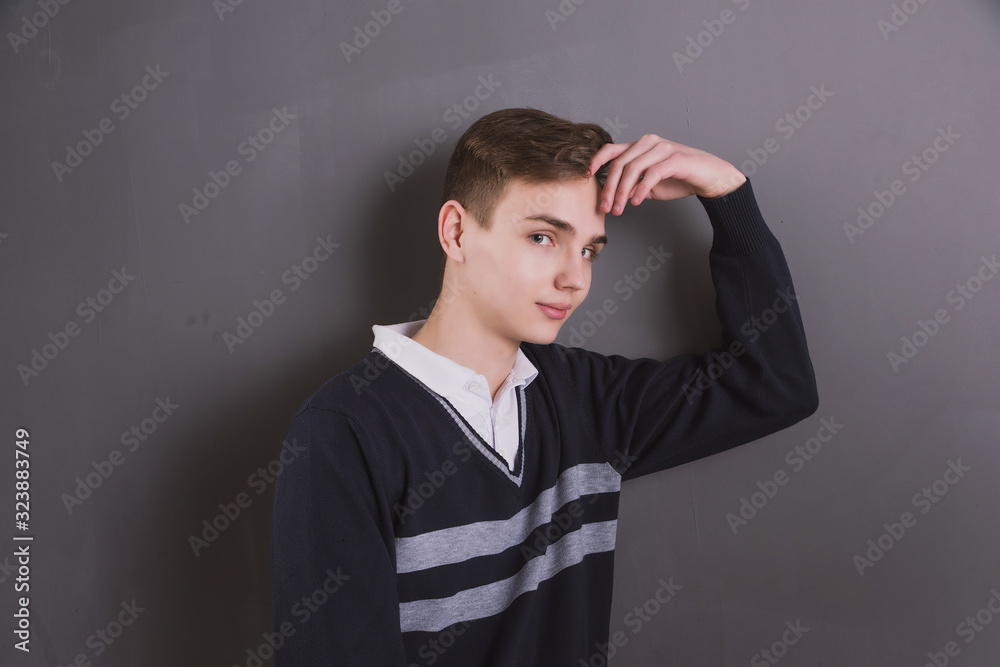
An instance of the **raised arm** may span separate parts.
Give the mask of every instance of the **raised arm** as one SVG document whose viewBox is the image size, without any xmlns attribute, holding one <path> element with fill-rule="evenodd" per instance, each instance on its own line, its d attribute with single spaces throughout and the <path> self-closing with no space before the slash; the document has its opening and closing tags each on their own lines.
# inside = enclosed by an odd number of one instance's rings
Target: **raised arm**
<svg viewBox="0 0 1000 667">
<path fill-rule="evenodd" d="M 613 158 L 602 195 L 606 201 L 623 204 L 628 197 L 636 204 L 646 198 L 673 199 L 696 194 L 707 212 L 715 236 L 708 260 L 716 293 L 716 310 L 723 329 L 723 344 L 699 354 L 679 355 L 663 361 L 648 358 L 630 359 L 620 355 L 605 356 L 579 348 L 561 348 L 559 356 L 566 362 L 558 365 L 578 391 L 582 415 L 591 421 L 603 454 L 629 479 L 708 456 L 783 429 L 814 413 L 818 405 L 816 384 L 794 288 L 782 250 L 760 214 L 750 182 L 729 163 L 704 152 L 648 135 L 633 144 L 606 144 L 593 159 L 591 174 L 607 159 Z"/>
</svg>

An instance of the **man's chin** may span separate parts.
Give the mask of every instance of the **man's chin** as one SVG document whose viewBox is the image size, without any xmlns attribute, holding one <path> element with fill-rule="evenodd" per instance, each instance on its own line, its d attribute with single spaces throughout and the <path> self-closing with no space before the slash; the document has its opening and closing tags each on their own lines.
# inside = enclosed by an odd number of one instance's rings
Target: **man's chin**
<svg viewBox="0 0 1000 667">
<path fill-rule="evenodd" d="M 547 345 L 553 343 L 556 339 L 561 328 L 561 323 L 548 327 L 534 327 L 530 333 L 526 332 L 522 341 L 542 345 Z"/>
</svg>

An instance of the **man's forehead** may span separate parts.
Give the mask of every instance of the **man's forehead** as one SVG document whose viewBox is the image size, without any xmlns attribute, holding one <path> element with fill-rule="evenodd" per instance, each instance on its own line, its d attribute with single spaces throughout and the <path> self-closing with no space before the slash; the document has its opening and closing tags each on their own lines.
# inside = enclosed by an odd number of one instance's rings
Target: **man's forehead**
<svg viewBox="0 0 1000 667">
<path fill-rule="evenodd" d="M 537 214 L 554 205 L 574 205 L 586 199 L 588 205 L 593 200 L 595 212 L 599 210 L 600 185 L 596 183 L 594 176 L 586 180 L 563 182 L 528 183 L 518 180 L 510 180 L 500 199 L 510 206 L 516 207 L 519 217 Z"/>
</svg>

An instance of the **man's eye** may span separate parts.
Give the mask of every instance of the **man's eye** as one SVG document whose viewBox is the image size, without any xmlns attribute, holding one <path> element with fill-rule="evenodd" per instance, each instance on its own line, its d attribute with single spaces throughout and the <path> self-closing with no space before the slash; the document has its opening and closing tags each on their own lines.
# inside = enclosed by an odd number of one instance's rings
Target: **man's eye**
<svg viewBox="0 0 1000 667">
<path fill-rule="evenodd" d="M 540 233 L 536 233 L 531 235 L 528 237 L 533 239 L 537 237 L 547 239 L 551 238 L 548 235 Z"/>
</svg>

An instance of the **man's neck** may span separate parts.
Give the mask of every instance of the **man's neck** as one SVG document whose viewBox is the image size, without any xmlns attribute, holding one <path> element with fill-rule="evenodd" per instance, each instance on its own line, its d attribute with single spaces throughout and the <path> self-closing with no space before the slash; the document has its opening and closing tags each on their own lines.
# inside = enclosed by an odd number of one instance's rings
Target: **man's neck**
<svg viewBox="0 0 1000 667">
<path fill-rule="evenodd" d="M 438 301 L 427 320 L 411 338 L 428 349 L 484 376 L 489 384 L 491 400 L 494 400 L 499 388 L 510 373 L 516 358 L 518 346 L 484 326 L 470 314 L 464 317 L 458 316 L 462 309 L 448 310 L 438 307 L 442 302 Z"/>
</svg>

